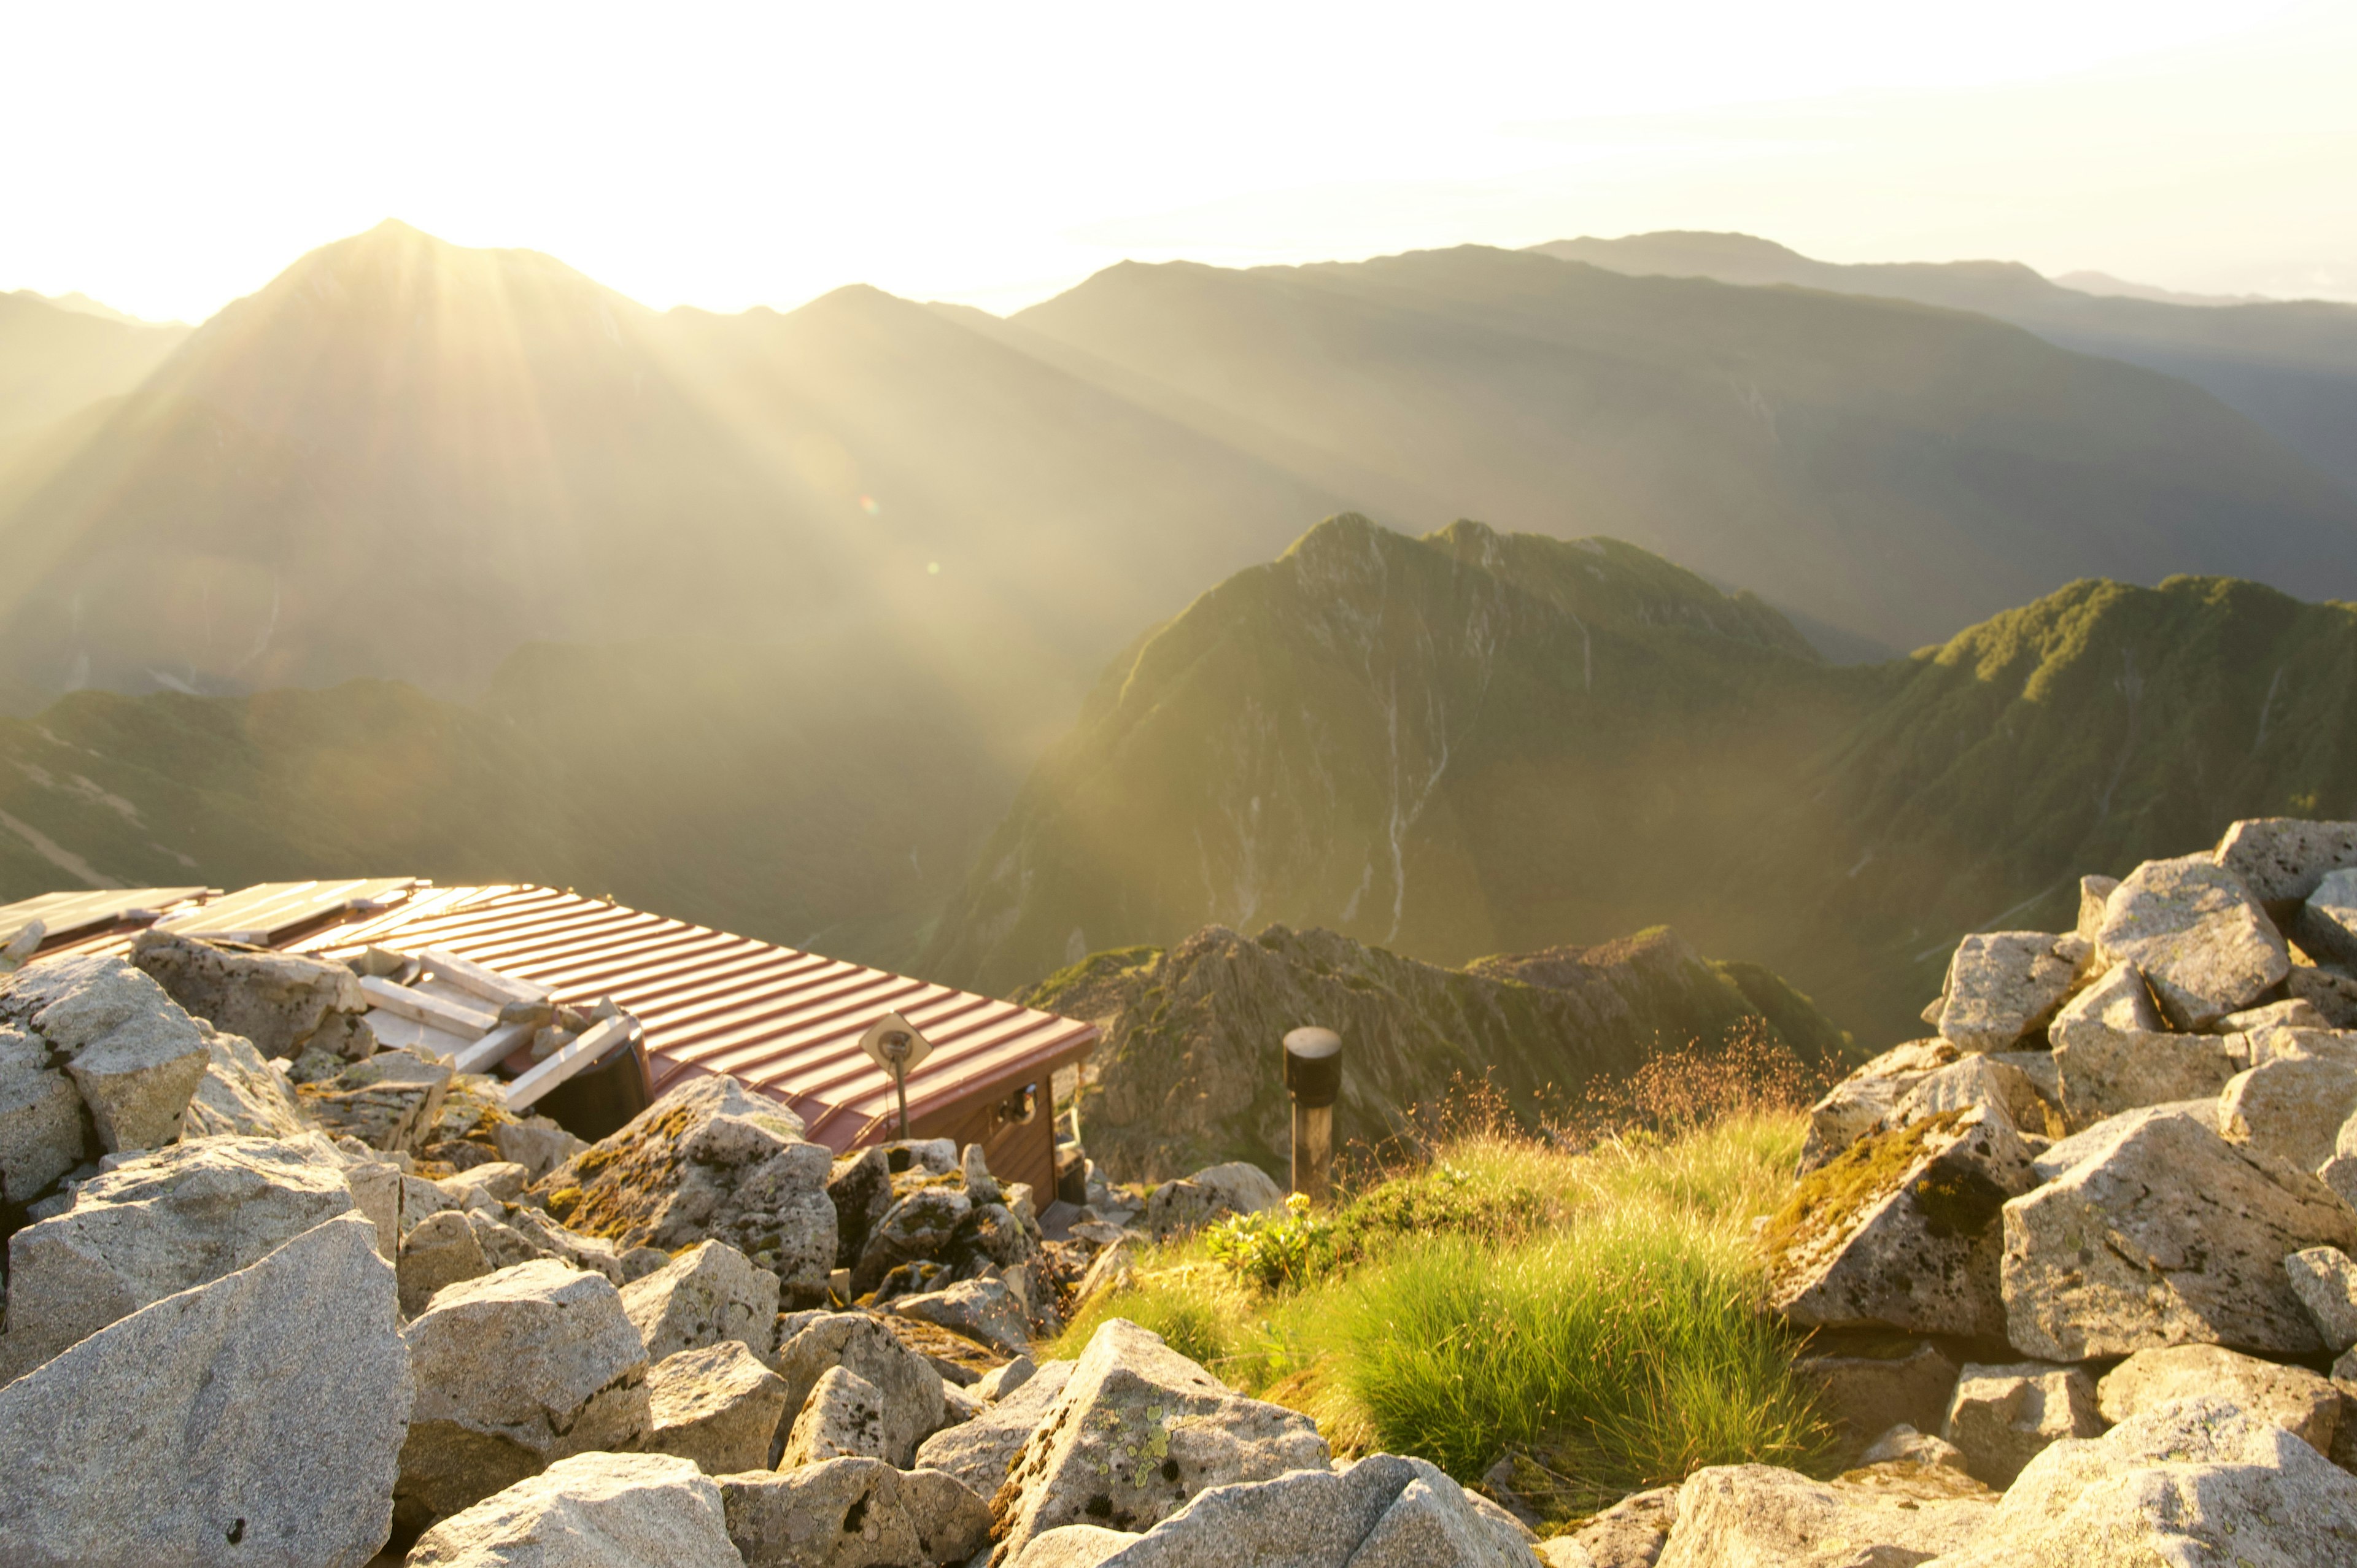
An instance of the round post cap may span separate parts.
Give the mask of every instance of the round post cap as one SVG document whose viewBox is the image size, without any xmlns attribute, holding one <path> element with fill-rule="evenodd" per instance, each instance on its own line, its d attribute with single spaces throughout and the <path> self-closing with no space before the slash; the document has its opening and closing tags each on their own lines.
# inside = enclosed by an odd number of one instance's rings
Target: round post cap
<svg viewBox="0 0 2357 1568">
<path fill-rule="evenodd" d="M 1313 1026 L 1295 1029 L 1284 1036 L 1285 1084 L 1299 1104 L 1312 1108 L 1333 1105 L 1338 1098 L 1341 1076 L 1341 1037 L 1332 1030 Z"/>
</svg>

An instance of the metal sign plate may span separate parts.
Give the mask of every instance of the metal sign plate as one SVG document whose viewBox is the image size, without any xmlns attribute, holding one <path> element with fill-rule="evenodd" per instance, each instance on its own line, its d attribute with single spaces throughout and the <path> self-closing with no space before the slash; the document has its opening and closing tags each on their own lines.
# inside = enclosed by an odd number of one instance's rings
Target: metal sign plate
<svg viewBox="0 0 2357 1568">
<path fill-rule="evenodd" d="M 932 1047 L 915 1027 L 897 1012 L 887 1014 L 872 1024 L 860 1039 L 860 1048 L 888 1074 L 910 1071 L 929 1056 Z M 888 1045 L 905 1045 L 897 1064 Z"/>
</svg>

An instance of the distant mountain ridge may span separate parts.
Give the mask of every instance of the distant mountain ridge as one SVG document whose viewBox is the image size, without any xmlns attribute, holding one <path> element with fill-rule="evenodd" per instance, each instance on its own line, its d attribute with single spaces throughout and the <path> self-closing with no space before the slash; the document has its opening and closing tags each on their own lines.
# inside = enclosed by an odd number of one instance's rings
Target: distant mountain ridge
<svg viewBox="0 0 2357 1568">
<path fill-rule="evenodd" d="M 143 323 L 102 308 L 78 308 L 68 300 L 53 300 L 28 291 L 0 292 L 0 442 L 70 416 L 95 401 L 130 391 L 189 335 L 186 326 Z"/>
<path fill-rule="evenodd" d="M 1504 536 L 1468 522 L 1416 541 L 1345 517 L 1319 525 L 1284 559 L 1227 583 L 1110 667 L 1074 731 L 1033 770 L 924 960 L 942 979 L 1006 989 L 1093 950 L 1171 943 L 1203 925 L 1321 927 L 1435 963 L 1459 963 L 1480 952 L 1598 941 L 1638 924 L 1670 923 L 1706 950 L 1765 963 L 1863 1037 L 1897 1037 L 1932 993 L 1956 936 L 1979 929 L 2069 929 L 2081 871 L 2120 872 L 2247 815 L 2345 816 L 2357 811 L 2357 605 L 2305 604 L 2246 581 L 2181 576 L 2153 588 L 2081 581 L 1901 660 L 1836 669 L 1798 650 L 1790 628 L 1626 544 Z"/>
<path fill-rule="evenodd" d="M 1610 240 L 1582 238 L 1533 247 L 1540 253 L 1633 274 L 1707 278 L 1745 285 L 1781 285 L 1921 302 L 2010 321 L 2067 348 L 2144 366 L 2198 385 L 2249 417 L 2357 494 L 2357 306 L 2330 302 L 2163 298 L 2137 286 L 2079 289 L 2017 263 L 1974 261 L 1937 263 L 1826 263 L 1771 242 L 1737 233 L 1664 231 Z"/>
</svg>

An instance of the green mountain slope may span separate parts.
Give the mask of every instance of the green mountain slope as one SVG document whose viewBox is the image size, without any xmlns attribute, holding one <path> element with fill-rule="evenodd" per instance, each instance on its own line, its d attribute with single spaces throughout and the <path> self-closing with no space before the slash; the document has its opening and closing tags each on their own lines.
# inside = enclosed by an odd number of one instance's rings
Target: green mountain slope
<svg viewBox="0 0 2357 1568">
<path fill-rule="evenodd" d="M 1834 669 L 1797 650 L 1789 626 L 1626 544 L 1504 536 L 1468 522 L 1419 541 L 1341 518 L 1314 529 L 1283 560 L 1232 578 L 1114 664 L 1073 731 L 1033 771 L 927 955 L 942 978 L 1006 990 L 1099 948 L 1169 944 L 1204 925 L 1323 927 L 1429 961 L 1455 964 L 1483 951 L 1596 942 L 1641 924 L 1670 923 L 1706 950 L 1767 964 L 1867 1039 L 1902 1036 L 1957 937 L 1975 929 L 2067 929 L 2075 914 L 2075 877 L 2209 840 L 2241 815 L 2357 816 L 2357 606 L 2303 604 L 2246 581 L 2181 577 L 2152 589 L 2083 581 L 1902 660 Z"/>
<path fill-rule="evenodd" d="M 1118 266 L 1012 319 L 1016 327 L 1264 427 L 1294 449 L 1329 453 L 1357 507 L 1388 522 L 1469 512 L 1516 531 L 1620 537 L 1854 634 L 1907 648 L 2089 574 L 2149 581 L 2178 570 L 2233 573 L 2311 591 L 2357 593 L 2357 500 L 2241 416 L 2178 380 L 2059 349 L 2017 328 L 1901 302 L 1624 275 L 1534 254 L 1467 247 L 1351 263 L 1231 272 L 1189 263 Z"/>
<path fill-rule="evenodd" d="M 1864 677 L 1824 666 L 1786 621 L 1748 596 L 1730 596 L 1655 556 L 1611 541 L 1557 542 L 1465 522 L 1415 541 L 1348 515 L 1320 523 L 1278 561 L 1231 578 L 1114 662 L 1085 704 L 1080 723 L 1031 775 L 927 957 L 936 970 L 1006 991 L 1094 950 L 1138 942 L 1167 944 L 1198 927 L 1318 926 L 1437 961 L 1607 937 L 1633 924 L 1709 922 L 1705 949 L 1743 953 L 1700 897 L 1663 899 L 1663 889 L 1701 886 L 1727 834 L 1739 832 L 1778 797 L 1773 784 L 1836 736 Z"/>
<path fill-rule="evenodd" d="M 1740 234 L 1667 231 L 1609 240 L 1584 238 L 1534 246 L 1539 252 L 1631 274 L 1708 278 L 1742 285 L 1780 285 L 1910 300 L 1987 315 L 2026 328 L 2061 346 L 2154 369 L 2201 387 L 2245 415 L 2353 491 L 2357 491 L 2357 306 L 2323 301 L 2223 301 L 2197 304 L 2075 288 L 2015 263 L 1837 264 L 1814 261 L 1771 242 Z"/>
<path fill-rule="evenodd" d="M 1848 1042 L 1812 1004 L 1774 980 L 1707 961 L 1672 931 L 1658 929 L 1597 948 L 1487 959 L 1458 971 L 1417 962 L 1327 931 L 1269 927 L 1254 939 L 1213 926 L 1170 949 L 1135 948 L 1092 955 L 1023 994 L 1025 1003 L 1100 1024 L 1104 1039 L 1092 1058 L 1080 1107 L 1089 1150 L 1119 1180 L 1165 1181 L 1227 1159 L 1247 1159 L 1282 1176 L 1289 1153 L 1289 1106 L 1275 1063 L 1284 1034 L 1311 1023 L 1341 1031 L 1349 1052 L 1336 1127 L 1340 1142 L 1373 1144 L 1408 1129 L 1414 1107 L 1437 1107 L 1462 1086 L 1488 1081 L 1520 1112 L 1543 1094 L 1558 1112 L 1595 1077 L 1628 1072 L 1655 1050 L 1723 1047 L 1740 1031 L 1812 1063 L 1840 1061 Z M 1747 985 L 1770 994 L 1765 1008 L 1747 994 Z"/>
<path fill-rule="evenodd" d="M 96 400 L 129 391 L 189 335 L 186 326 L 149 324 L 81 309 L 25 291 L 0 293 L 0 438 L 15 435 L 65 417 Z"/>
</svg>

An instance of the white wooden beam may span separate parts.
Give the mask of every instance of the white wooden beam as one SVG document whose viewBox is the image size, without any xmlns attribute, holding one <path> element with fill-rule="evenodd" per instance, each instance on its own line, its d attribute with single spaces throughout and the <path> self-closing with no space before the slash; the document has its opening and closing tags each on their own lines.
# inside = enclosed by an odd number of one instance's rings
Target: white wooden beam
<svg viewBox="0 0 2357 1568">
<path fill-rule="evenodd" d="M 373 976 L 362 976 L 358 983 L 372 1006 L 473 1040 L 497 1026 L 496 1015 Z"/>
<path fill-rule="evenodd" d="M 488 1070 L 531 1038 L 538 1027 L 526 1022 L 500 1026 L 453 1056 L 452 1064 L 455 1072 L 469 1073 Z"/>
<path fill-rule="evenodd" d="M 548 989 L 500 973 L 442 950 L 425 950 L 418 955 L 436 977 L 499 1005 L 513 1002 L 535 1004 L 550 1001 Z"/>
<path fill-rule="evenodd" d="M 619 1040 L 627 1040 L 631 1026 L 628 1017 L 617 1016 L 602 1020 L 507 1085 L 506 1095 L 509 1110 L 520 1112 L 589 1065 Z"/>
</svg>

